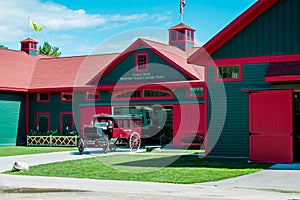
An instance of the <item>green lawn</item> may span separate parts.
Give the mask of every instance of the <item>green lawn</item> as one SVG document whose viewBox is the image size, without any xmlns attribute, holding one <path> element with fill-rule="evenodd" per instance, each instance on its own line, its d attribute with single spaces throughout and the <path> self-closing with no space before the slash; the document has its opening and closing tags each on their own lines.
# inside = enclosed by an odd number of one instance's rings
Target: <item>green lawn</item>
<svg viewBox="0 0 300 200">
<path fill-rule="evenodd" d="M 31 154 L 46 153 L 53 152 L 70 151 L 75 151 L 78 149 L 74 147 L 35 147 L 17 146 L 8 146 L 6 147 L 0 147 L 0 156 L 7 156 L 22 155 Z"/>
<path fill-rule="evenodd" d="M 270 167 L 270 165 L 244 163 L 212 162 L 194 155 L 175 156 L 154 154 L 141 153 L 139 154 L 130 154 L 114 155 L 100 156 L 88 159 L 62 162 L 31 167 L 28 172 L 19 172 L 13 174 L 30 175 L 67 177 L 86 178 L 109 180 L 120 180 L 143 181 L 157 182 L 180 183 L 187 184 L 214 181 L 234 177 L 251 173 Z"/>
</svg>

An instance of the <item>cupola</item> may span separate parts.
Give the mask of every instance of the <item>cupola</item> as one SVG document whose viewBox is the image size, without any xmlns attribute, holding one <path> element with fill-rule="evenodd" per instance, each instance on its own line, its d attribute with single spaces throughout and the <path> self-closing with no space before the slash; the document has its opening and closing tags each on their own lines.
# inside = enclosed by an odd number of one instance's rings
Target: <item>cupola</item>
<svg viewBox="0 0 300 200">
<path fill-rule="evenodd" d="M 30 38 L 26 38 L 28 39 L 25 39 L 20 42 L 21 44 L 21 51 L 23 51 L 30 55 L 35 56 L 36 56 L 38 51 L 37 50 L 38 46 L 38 42 Z"/>
<path fill-rule="evenodd" d="M 192 28 L 182 23 L 179 24 L 169 29 L 169 44 L 175 46 L 176 46 L 185 51 L 190 48 L 194 47 L 194 34 L 195 30 Z"/>
</svg>

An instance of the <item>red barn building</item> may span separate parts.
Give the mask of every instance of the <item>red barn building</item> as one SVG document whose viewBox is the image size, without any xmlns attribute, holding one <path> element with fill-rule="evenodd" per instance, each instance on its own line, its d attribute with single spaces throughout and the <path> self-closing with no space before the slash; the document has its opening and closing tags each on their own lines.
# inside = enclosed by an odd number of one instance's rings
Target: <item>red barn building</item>
<svg viewBox="0 0 300 200">
<path fill-rule="evenodd" d="M 0 126 L 1 144 L 25 144 L 26 133 L 37 128 L 41 131 L 57 129 L 62 133 L 68 126 L 80 131 L 82 126 L 89 123 L 93 113 L 134 114 L 143 115 L 143 133 L 153 140 L 161 129 L 167 134 L 173 147 L 180 147 L 180 142 L 186 135 L 195 134 L 205 135 L 205 155 L 211 158 L 233 158 L 258 162 L 291 163 L 300 158 L 300 41 L 300 0 L 259 0 L 200 48 L 194 48 L 194 29 L 182 24 L 169 28 L 169 45 L 143 39 L 138 39 L 124 51 L 118 54 L 111 54 L 57 58 L 36 55 L 36 41 L 29 39 L 22 41 L 22 51 L 0 50 L 1 63 L 0 96 L 1 117 Z"/>
<path fill-rule="evenodd" d="M 154 142 L 163 134 L 172 147 L 180 147 L 180 142 L 187 134 L 198 134 L 205 135 L 203 120 L 199 119 L 204 116 L 204 68 L 187 63 L 187 58 L 198 49 L 193 47 L 194 39 L 194 30 L 183 24 L 170 28 L 170 44 L 164 44 L 144 39 L 138 39 L 123 52 L 116 54 L 109 54 L 68 57 L 52 57 L 37 55 L 37 42 L 31 39 L 21 40 L 21 51 L 0 50 L 0 55 L 6 61 L 0 65 L 3 71 L 1 81 L 2 91 L 0 95 L 6 119 L 0 123 L 7 128 L 2 128 L 4 138 L 0 144 L 5 145 L 25 145 L 26 134 L 32 130 L 45 133 L 51 130 L 63 132 L 67 129 L 81 131 L 83 126 L 89 124 L 93 115 L 102 113 L 113 114 L 138 114 L 143 116 L 143 132 L 145 143 Z"/>
<path fill-rule="evenodd" d="M 205 97 L 208 102 L 208 119 L 210 119 L 210 127 L 207 134 L 206 153 L 208 157 L 234 158 L 245 159 L 257 162 L 272 162 L 291 163 L 300 158 L 299 92 L 300 46 L 300 28 L 299 24 L 300 8 L 300 0 L 259 0 L 215 36 L 198 51 L 189 58 L 189 62 L 205 66 L 207 86 L 211 97 Z M 225 101 L 216 101 L 215 98 L 220 98 Z M 218 124 L 223 128 L 219 129 Z"/>
</svg>

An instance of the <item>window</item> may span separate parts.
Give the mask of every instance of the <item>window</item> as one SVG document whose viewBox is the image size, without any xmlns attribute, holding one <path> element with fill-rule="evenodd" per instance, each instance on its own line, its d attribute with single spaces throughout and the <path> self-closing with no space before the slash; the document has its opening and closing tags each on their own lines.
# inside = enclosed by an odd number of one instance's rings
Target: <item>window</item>
<svg viewBox="0 0 300 200">
<path fill-rule="evenodd" d="M 100 100 L 100 96 L 99 92 L 87 92 L 86 95 L 86 100 Z"/>
<path fill-rule="evenodd" d="M 60 129 L 61 133 L 66 133 L 72 131 L 74 131 L 74 127 L 73 114 L 72 112 L 62 112 L 60 115 Z"/>
<path fill-rule="evenodd" d="M 172 92 L 171 92 L 167 90 L 160 90 L 144 89 L 144 90 L 126 91 L 118 91 L 114 92 L 113 96 L 113 100 L 126 100 L 130 99 L 134 100 L 138 100 L 157 99 L 172 99 L 174 98 Z"/>
<path fill-rule="evenodd" d="M 73 99 L 73 93 L 67 92 L 62 92 L 61 95 L 61 101 L 72 101 Z"/>
<path fill-rule="evenodd" d="M 217 68 L 216 75 L 216 79 L 218 80 L 233 81 L 237 81 L 241 80 L 241 67 L 238 65 L 233 65 L 231 66 L 218 66 Z"/>
<path fill-rule="evenodd" d="M 124 120 L 124 128 L 130 128 L 130 124 L 128 120 Z"/>
<path fill-rule="evenodd" d="M 49 102 L 50 101 L 50 97 L 49 93 L 38 93 L 37 96 L 37 102 Z"/>
<path fill-rule="evenodd" d="M 141 122 L 137 120 L 134 120 L 134 126 L 135 128 L 139 128 L 140 126 L 140 124 Z"/>
<path fill-rule="evenodd" d="M 188 97 L 203 97 L 204 95 L 204 91 L 203 87 L 192 87 L 194 88 L 190 88 L 189 91 Z"/>
<path fill-rule="evenodd" d="M 171 33 L 171 39 L 172 41 L 177 40 L 177 32 L 172 30 Z"/>
<path fill-rule="evenodd" d="M 122 120 L 118 120 L 118 125 L 120 128 L 124 128 L 124 121 Z"/>
<path fill-rule="evenodd" d="M 133 91 L 124 91 L 118 92 L 117 90 L 116 94 L 113 94 L 113 98 L 116 99 L 126 99 L 135 98 L 139 98 L 141 97 L 141 93 L 140 90 L 137 90 Z"/>
<path fill-rule="evenodd" d="M 193 32 L 191 30 L 187 30 L 187 40 L 193 41 L 194 39 Z"/>
<path fill-rule="evenodd" d="M 50 122 L 49 118 L 50 114 L 48 113 L 37 113 L 37 121 L 36 123 L 38 132 L 45 133 L 47 133 L 49 130 L 50 126 Z"/>
<path fill-rule="evenodd" d="M 146 98 L 152 98 L 167 97 L 172 98 L 172 94 L 170 92 L 161 90 L 149 90 L 145 89 L 144 91 L 143 89 L 143 97 Z"/>
<path fill-rule="evenodd" d="M 184 40 L 185 38 L 184 39 L 185 34 L 185 30 L 179 30 L 178 33 L 178 40 Z"/>
<path fill-rule="evenodd" d="M 136 53 L 135 60 L 135 71 L 138 72 L 148 72 L 148 54 L 146 53 L 138 53 L 137 55 Z"/>
</svg>

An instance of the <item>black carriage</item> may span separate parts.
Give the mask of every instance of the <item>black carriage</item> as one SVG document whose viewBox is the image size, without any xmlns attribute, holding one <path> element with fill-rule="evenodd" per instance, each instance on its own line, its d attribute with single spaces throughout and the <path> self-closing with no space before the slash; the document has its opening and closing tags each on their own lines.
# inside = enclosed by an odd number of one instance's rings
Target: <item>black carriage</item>
<svg viewBox="0 0 300 200">
<path fill-rule="evenodd" d="M 135 151 L 139 150 L 141 143 L 142 117 L 135 115 L 117 115 L 99 114 L 93 116 L 93 120 L 90 125 L 84 125 L 82 134 L 78 141 L 78 149 L 81 155 L 84 151 L 84 148 L 90 144 L 102 147 L 104 152 L 106 153 L 110 150 L 115 151 L 118 146 L 130 146 L 131 151 Z"/>
</svg>

